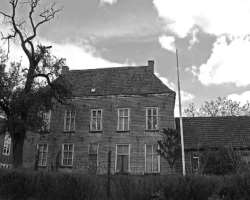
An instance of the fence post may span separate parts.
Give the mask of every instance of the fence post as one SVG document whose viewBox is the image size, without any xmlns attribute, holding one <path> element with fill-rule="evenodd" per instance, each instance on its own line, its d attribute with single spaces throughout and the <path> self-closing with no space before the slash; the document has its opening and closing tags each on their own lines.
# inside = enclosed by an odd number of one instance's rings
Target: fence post
<svg viewBox="0 0 250 200">
<path fill-rule="evenodd" d="M 111 198 L 111 152 L 109 149 L 108 154 L 108 164 L 107 179 L 107 199 L 110 200 Z"/>
</svg>

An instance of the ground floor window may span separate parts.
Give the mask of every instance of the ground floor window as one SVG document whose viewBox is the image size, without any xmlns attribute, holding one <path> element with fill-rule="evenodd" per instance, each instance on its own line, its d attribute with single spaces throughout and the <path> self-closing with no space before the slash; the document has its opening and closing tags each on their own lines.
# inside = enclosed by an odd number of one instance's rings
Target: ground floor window
<svg viewBox="0 0 250 200">
<path fill-rule="evenodd" d="M 97 173 L 98 163 L 98 151 L 99 145 L 97 144 L 89 144 L 88 153 L 88 169 L 90 174 L 95 174 Z"/>
<path fill-rule="evenodd" d="M 48 148 L 48 144 L 38 144 L 38 165 L 41 166 L 46 166 L 47 164 Z"/>
<path fill-rule="evenodd" d="M 118 173 L 128 173 L 130 170 L 130 145 L 128 144 L 117 144 L 116 147 L 116 160 L 115 171 Z"/>
<path fill-rule="evenodd" d="M 156 144 L 145 144 L 145 172 L 148 173 L 159 173 L 160 171 L 160 157 L 158 153 L 157 154 L 158 145 Z"/>
<path fill-rule="evenodd" d="M 73 162 L 74 150 L 74 144 L 63 144 L 62 147 L 62 166 L 73 166 Z"/>
<path fill-rule="evenodd" d="M 199 169 L 200 165 L 200 161 L 199 154 L 197 152 L 193 152 L 195 153 L 192 153 L 191 164 L 192 164 L 192 168 L 193 172 L 197 172 Z"/>
</svg>

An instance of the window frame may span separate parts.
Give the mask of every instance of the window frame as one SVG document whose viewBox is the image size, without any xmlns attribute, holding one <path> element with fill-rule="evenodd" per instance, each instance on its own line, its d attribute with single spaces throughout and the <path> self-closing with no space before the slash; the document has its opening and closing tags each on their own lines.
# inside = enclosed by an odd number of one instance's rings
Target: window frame
<svg viewBox="0 0 250 200">
<path fill-rule="evenodd" d="M 119 173 L 117 170 L 117 162 L 118 158 L 117 160 L 118 156 L 118 146 L 120 146 L 127 145 L 128 147 L 128 154 L 125 155 L 128 155 L 128 173 L 132 172 L 131 171 L 130 166 L 131 168 L 130 162 L 131 156 L 130 158 L 131 148 L 131 144 L 116 144 L 115 160 L 115 173 Z M 124 155 L 126 154 L 122 154 L 120 155 Z"/>
<path fill-rule="evenodd" d="M 195 152 L 192 153 L 192 159 L 191 157 L 192 161 L 191 164 L 192 162 L 192 171 L 194 172 L 198 172 L 200 168 L 200 157 L 199 153 Z M 194 168 L 194 162 L 197 158 L 197 169 Z"/>
<path fill-rule="evenodd" d="M 144 144 L 144 154 L 145 158 L 144 156 L 145 161 L 144 172 L 145 174 L 149 174 L 160 173 L 161 169 L 160 155 L 156 152 L 154 154 L 154 146 L 155 144 Z M 152 171 L 150 172 L 147 171 L 147 146 L 149 146 L 150 145 L 152 147 L 151 154 L 151 167 Z M 157 160 L 158 170 L 156 171 L 152 170 L 154 169 L 153 164 L 154 166 L 154 158 L 155 154 L 157 156 Z M 157 143 L 157 149 L 159 149 L 159 145 Z"/>
<path fill-rule="evenodd" d="M 117 111 L 117 131 L 120 132 L 125 132 L 130 131 L 130 108 L 118 108 Z M 123 115 L 123 116 L 120 115 L 120 111 L 124 110 L 122 111 L 126 110 L 128 111 L 128 115 L 127 116 Z M 128 123 L 127 127 L 128 126 L 126 130 L 125 127 L 125 121 L 126 117 L 128 121 L 127 125 Z M 120 126 L 119 128 L 120 120 L 122 117 L 122 129 Z"/>
<path fill-rule="evenodd" d="M 45 123 L 45 122 L 48 117 L 48 119 L 47 122 L 48 120 L 47 126 L 44 124 L 42 125 L 41 130 L 43 132 L 49 133 L 51 128 L 51 115 L 52 111 L 50 110 L 47 112 L 43 112 L 42 115 L 43 122 Z"/>
<path fill-rule="evenodd" d="M 9 133 L 7 132 L 6 131 L 4 138 L 3 148 L 2 151 L 2 155 L 6 156 L 10 156 L 12 143 L 11 137 Z"/>
<path fill-rule="evenodd" d="M 90 112 L 91 112 L 90 115 L 90 132 L 102 132 L 103 130 L 103 109 L 91 109 Z M 100 124 L 100 129 L 97 129 L 98 125 L 98 111 L 101 111 Z M 97 114 L 95 120 L 96 118 L 95 125 L 95 129 L 93 129 L 93 125 L 94 121 L 93 112 L 95 111 L 96 113 Z"/>
<path fill-rule="evenodd" d="M 74 159 L 74 143 L 63 143 L 62 146 L 61 162 L 61 166 L 64 167 L 73 167 Z M 68 165 L 65 165 L 63 161 L 64 161 L 64 151 L 65 147 L 64 146 L 67 145 L 72 145 L 72 159 L 71 157 L 72 161 L 72 164 Z M 67 159 L 69 159 L 68 157 Z"/>
<path fill-rule="evenodd" d="M 146 116 L 146 130 L 149 131 L 158 131 L 159 129 L 159 107 L 147 107 L 145 108 Z M 148 110 L 151 110 L 152 114 L 155 108 L 156 110 L 156 128 L 153 128 L 149 129 L 148 123 L 149 119 L 148 121 L 149 116 L 148 114 Z M 152 118 L 150 121 L 152 128 L 153 126 L 153 121 L 154 117 L 153 113 L 150 117 Z"/>
<path fill-rule="evenodd" d="M 75 132 L 75 124 L 76 114 L 76 110 L 74 109 L 65 109 L 64 120 L 64 132 Z M 68 110 L 70 114 L 69 117 L 70 121 L 68 130 L 67 127 L 67 118 L 68 118 L 67 114 Z M 74 119 L 73 122 L 73 127 L 72 124 L 72 118 Z M 71 114 L 73 113 L 74 115 Z"/>
<path fill-rule="evenodd" d="M 38 155 L 38 159 L 39 157 L 38 162 L 38 166 L 41 167 L 46 167 L 48 162 L 48 157 L 49 147 L 48 143 L 39 143 L 38 145 L 37 143 Z M 44 153 L 46 153 L 45 156 L 46 154 L 45 161 L 46 161 L 45 164 L 43 164 L 39 161 L 41 161 L 40 152 L 41 152 L 39 147 L 43 145 L 46 145 L 47 149 L 46 147 L 46 151 L 45 152 L 43 147 L 42 155 L 44 156 Z"/>
</svg>

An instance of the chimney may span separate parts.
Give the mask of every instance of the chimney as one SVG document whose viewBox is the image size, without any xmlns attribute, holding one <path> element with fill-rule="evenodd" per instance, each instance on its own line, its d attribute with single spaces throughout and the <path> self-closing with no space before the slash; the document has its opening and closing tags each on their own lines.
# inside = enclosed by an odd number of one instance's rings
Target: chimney
<svg viewBox="0 0 250 200">
<path fill-rule="evenodd" d="M 61 73 L 63 75 L 64 75 L 69 71 L 69 67 L 67 66 L 62 66 Z"/>
<path fill-rule="evenodd" d="M 151 73 L 154 73 L 154 60 L 148 60 L 148 64 L 147 71 Z"/>
</svg>

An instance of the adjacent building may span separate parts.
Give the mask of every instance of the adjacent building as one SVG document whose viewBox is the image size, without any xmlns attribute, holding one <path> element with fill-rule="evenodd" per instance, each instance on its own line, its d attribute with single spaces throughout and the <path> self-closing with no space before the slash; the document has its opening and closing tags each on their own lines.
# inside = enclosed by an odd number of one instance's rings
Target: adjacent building
<svg viewBox="0 0 250 200">
<path fill-rule="evenodd" d="M 220 147 L 232 147 L 234 150 L 239 152 L 243 161 L 250 164 L 250 116 L 227 116 L 225 117 L 184 117 L 183 120 L 184 140 L 185 150 L 185 157 L 186 163 L 187 173 L 195 173 L 199 172 L 201 161 L 201 156 L 204 150 L 208 148 L 211 149 L 216 150 Z M 179 118 L 176 118 L 176 127 L 179 131 Z"/>
</svg>

